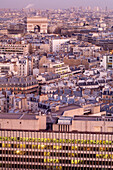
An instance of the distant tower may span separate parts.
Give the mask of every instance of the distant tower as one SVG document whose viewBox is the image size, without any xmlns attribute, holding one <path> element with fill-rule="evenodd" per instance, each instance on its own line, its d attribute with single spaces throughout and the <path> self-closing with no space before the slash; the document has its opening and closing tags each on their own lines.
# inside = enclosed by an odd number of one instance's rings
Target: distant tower
<svg viewBox="0 0 113 170">
<path fill-rule="evenodd" d="M 99 11 L 99 7 L 97 5 L 96 9 L 97 13 Z"/>
<path fill-rule="evenodd" d="M 107 6 L 106 5 L 105 11 L 107 12 L 108 8 L 107 10 Z"/>
</svg>

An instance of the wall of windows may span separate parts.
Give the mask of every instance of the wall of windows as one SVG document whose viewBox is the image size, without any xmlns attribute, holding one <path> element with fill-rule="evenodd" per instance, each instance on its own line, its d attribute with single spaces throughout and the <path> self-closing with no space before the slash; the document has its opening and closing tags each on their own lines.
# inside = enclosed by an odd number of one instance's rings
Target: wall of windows
<svg viewBox="0 0 113 170">
<path fill-rule="evenodd" d="M 113 141 L 109 140 L 110 141 L 106 140 L 86 140 L 80 139 L 82 140 L 78 139 L 58 139 L 44 138 L 27 138 L 23 137 L 25 138 L 20 137 L 16 138 L 17 137 L 1 137 L 0 135 L 0 141 L 18 141 L 23 142 L 21 141 L 26 142 L 24 141 L 29 142 L 37 142 L 52 143 L 65 143 L 80 144 L 98 144 L 102 145 L 100 144 L 107 145 L 113 145 Z"/>
<path fill-rule="evenodd" d="M 74 133 L 69 132 L 65 133 L 61 132 L 60 133 L 56 132 L 32 131 L 25 131 L 1 130 L 0 133 L 0 167 L 4 168 L 15 169 L 20 169 L 18 168 L 27 169 L 41 169 L 60 169 L 64 170 L 66 169 L 71 170 L 75 168 L 80 170 L 84 169 L 92 169 L 90 168 L 100 169 L 104 168 L 108 170 L 113 168 L 113 139 L 112 134 L 104 134 L 86 133 L 72 132 Z"/>
</svg>

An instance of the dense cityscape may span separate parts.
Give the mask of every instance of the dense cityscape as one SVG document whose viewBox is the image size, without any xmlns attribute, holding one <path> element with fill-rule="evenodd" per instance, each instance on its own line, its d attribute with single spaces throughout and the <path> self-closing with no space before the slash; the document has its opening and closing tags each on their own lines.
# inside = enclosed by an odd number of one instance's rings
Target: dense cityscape
<svg viewBox="0 0 113 170">
<path fill-rule="evenodd" d="M 81 7 L 83 6 L 64 9 L 45 9 L 41 10 L 28 7 L 21 9 L 0 9 L 0 169 L 3 170 L 25 170 L 38 169 L 45 170 L 113 170 L 113 78 L 113 11 L 107 8 L 103 9 L 99 7 Z"/>
</svg>

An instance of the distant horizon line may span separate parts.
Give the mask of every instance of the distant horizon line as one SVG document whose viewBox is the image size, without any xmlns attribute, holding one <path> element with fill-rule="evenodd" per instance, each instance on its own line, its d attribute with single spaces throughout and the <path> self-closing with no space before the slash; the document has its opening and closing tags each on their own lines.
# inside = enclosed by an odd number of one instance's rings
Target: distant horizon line
<svg viewBox="0 0 113 170">
<path fill-rule="evenodd" d="M 29 8 L 24 7 L 22 8 L 8 8 L 4 7 L 0 8 L 1 9 L 5 9 L 18 10 L 26 9 L 27 10 L 31 9 L 38 10 L 52 10 L 52 9 L 54 10 L 63 9 L 61 10 L 65 9 L 69 9 L 74 8 L 80 9 L 80 8 L 84 9 L 91 8 L 88 10 L 98 8 L 102 10 L 106 10 L 107 7 L 107 10 L 113 10 L 113 9 L 108 8 L 107 6 L 105 7 L 94 6 L 94 7 L 89 6 L 83 7 L 85 6 L 74 6 L 76 7 L 62 8 L 33 8 L 35 7 L 31 8 L 33 7 Z"/>
</svg>

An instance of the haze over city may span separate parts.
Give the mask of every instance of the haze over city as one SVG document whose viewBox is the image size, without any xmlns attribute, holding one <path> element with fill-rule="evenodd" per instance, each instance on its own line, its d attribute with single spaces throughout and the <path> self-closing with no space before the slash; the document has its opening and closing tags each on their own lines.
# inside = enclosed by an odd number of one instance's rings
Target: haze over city
<svg viewBox="0 0 113 170">
<path fill-rule="evenodd" d="M 26 0 L 28 1 L 24 0 L 1 0 L 0 3 L 0 8 L 24 8 L 29 6 L 30 7 L 34 7 L 40 9 L 47 9 L 54 8 L 52 9 L 62 8 L 77 7 L 81 6 L 85 7 L 89 6 L 93 7 L 98 6 L 102 8 L 105 8 L 106 6 L 111 9 L 113 8 L 112 5 L 113 7 L 113 1 L 111 0 L 78 0 L 80 1 L 76 0 Z"/>
</svg>

